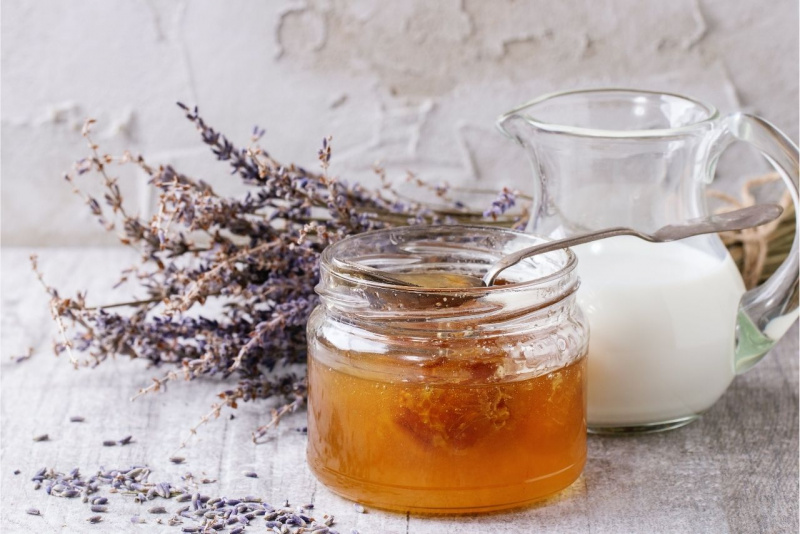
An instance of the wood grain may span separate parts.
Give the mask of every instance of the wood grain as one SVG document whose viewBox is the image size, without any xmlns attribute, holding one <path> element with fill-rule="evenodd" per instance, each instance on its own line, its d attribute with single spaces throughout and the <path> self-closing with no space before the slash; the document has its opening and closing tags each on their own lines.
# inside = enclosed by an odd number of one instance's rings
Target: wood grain
<svg viewBox="0 0 800 534">
<path fill-rule="evenodd" d="M 257 494 L 278 505 L 287 499 L 293 504 L 316 503 L 315 512 L 335 514 L 341 534 L 355 528 L 361 533 L 573 532 L 582 533 L 666 532 L 798 532 L 798 331 L 796 325 L 764 361 L 736 380 L 723 398 L 696 423 L 669 433 L 635 437 L 589 437 L 589 459 L 584 474 L 570 489 L 540 505 L 516 512 L 470 517 L 428 517 L 387 513 L 372 509 L 359 515 L 351 503 L 334 495 L 314 479 L 304 462 L 305 435 L 297 429 L 306 425 L 304 412 L 284 421 L 267 444 L 253 445 L 249 433 L 269 417 L 267 405 L 242 406 L 231 421 L 226 416 L 202 429 L 198 440 L 180 454 L 188 458 L 185 465 L 173 465 L 167 460 L 193 424 L 205 413 L 221 385 L 213 383 L 174 384 L 167 392 L 130 401 L 131 395 L 157 373 L 137 362 L 111 361 L 94 370 L 73 370 L 65 357 L 53 358 L 49 345 L 55 331 L 47 309 L 47 300 L 30 271 L 27 258 L 30 250 L 2 249 L 2 343 L 0 480 L 2 532 L 179 532 L 179 527 L 157 526 L 150 515 L 147 525 L 131 525 L 130 516 L 144 512 L 141 506 L 120 495 L 111 495 L 110 510 L 100 525 L 90 525 L 88 505 L 35 492 L 29 479 L 38 468 L 46 466 L 66 471 L 78 466 L 87 474 L 102 465 L 109 468 L 144 462 L 154 468 L 154 479 L 174 481 L 187 471 L 219 480 L 203 489 L 208 494 L 228 495 Z M 69 290 L 88 287 L 91 302 L 110 300 L 107 289 L 133 256 L 117 249 L 48 249 L 39 251 L 41 266 L 52 283 Z M 117 439 L 132 433 L 135 443 L 125 447 L 102 447 L 104 439 Z M 36 355 L 17 365 L 10 357 L 24 353 L 32 345 Z M 24 514 L 28 506 L 42 510 L 43 518 Z M 33 436 L 48 432 L 51 441 L 34 443 Z M 74 414 L 86 417 L 85 423 L 69 423 Z M 258 479 L 243 477 L 243 471 L 257 471 Z"/>
</svg>

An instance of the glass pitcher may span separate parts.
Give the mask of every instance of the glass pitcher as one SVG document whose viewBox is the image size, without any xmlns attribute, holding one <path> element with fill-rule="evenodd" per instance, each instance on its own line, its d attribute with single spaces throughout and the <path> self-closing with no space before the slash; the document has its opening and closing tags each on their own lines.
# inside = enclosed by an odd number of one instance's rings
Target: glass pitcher
<svg viewBox="0 0 800 534">
<path fill-rule="evenodd" d="M 597 432 L 646 432 L 676 428 L 694 420 L 720 398 L 735 376 L 757 363 L 798 317 L 798 226 L 790 254 L 773 276 L 759 287 L 746 292 L 740 273 L 717 235 L 701 236 L 674 243 L 652 244 L 627 236 L 576 246 L 582 285 L 577 296 L 590 323 L 588 406 L 588 429 Z M 602 89 L 557 93 L 538 98 L 499 117 L 499 128 L 526 149 L 533 169 L 533 203 L 528 231 L 557 238 L 608 227 L 625 226 L 645 231 L 707 215 L 706 186 L 712 181 L 717 161 L 725 148 L 740 139 L 756 146 L 781 175 L 798 208 L 798 148 L 769 122 L 740 112 L 722 118 L 714 107 L 679 95 L 632 90 Z"/>
</svg>

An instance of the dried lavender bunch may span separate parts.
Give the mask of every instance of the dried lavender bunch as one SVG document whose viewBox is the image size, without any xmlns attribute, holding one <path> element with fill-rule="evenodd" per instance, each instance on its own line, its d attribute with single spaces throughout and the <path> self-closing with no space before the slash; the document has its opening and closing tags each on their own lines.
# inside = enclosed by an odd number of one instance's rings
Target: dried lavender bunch
<svg viewBox="0 0 800 534">
<path fill-rule="evenodd" d="M 138 250 L 142 262 L 124 271 L 119 283 L 135 279 L 140 296 L 132 301 L 90 306 L 84 292 L 67 299 L 46 283 L 33 256 L 33 267 L 51 298 L 50 309 L 62 335 L 55 345 L 56 354 L 66 352 L 74 366 L 96 366 L 115 353 L 170 368 L 138 394 L 161 390 L 172 379 L 216 378 L 226 383 L 211 411 L 192 430 L 242 401 L 275 398 L 282 402 L 267 423 L 253 433 L 256 441 L 284 415 L 304 405 L 306 398 L 305 376 L 294 364 L 304 364 L 306 353 L 305 321 L 319 300 L 313 291 L 319 277 L 318 256 L 327 245 L 351 234 L 397 225 L 466 222 L 492 223 L 515 203 L 516 195 L 505 189 L 485 214 L 471 212 L 457 201 L 444 213 L 399 198 L 381 169 L 376 169 L 383 185 L 373 190 L 329 176 L 331 138 L 325 138 L 318 152 L 321 173 L 279 162 L 257 144 L 265 132 L 255 127 L 249 147 L 239 148 L 203 120 L 197 109 L 178 104 L 210 150 L 251 190 L 241 198 L 221 196 L 205 181 L 187 176 L 168 165 L 150 166 L 142 156 L 101 154 L 91 135 L 92 120 L 87 121 L 83 131 L 90 151 L 65 177 L 106 231 L 117 232 L 121 243 Z M 158 213 L 147 221 L 126 210 L 117 180 L 111 173 L 116 165 L 137 165 L 160 193 Z M 102 200 L 83 192 L 78 182 L 86 173 L 98 176 L 105 187 Z M 432 188 L 439 197 L 447 199 L 448 187 Z M 524 213 L 510 223 L 524 221 Z M 422 187 L 430 187 L 411 176 Z"/>
</svg>

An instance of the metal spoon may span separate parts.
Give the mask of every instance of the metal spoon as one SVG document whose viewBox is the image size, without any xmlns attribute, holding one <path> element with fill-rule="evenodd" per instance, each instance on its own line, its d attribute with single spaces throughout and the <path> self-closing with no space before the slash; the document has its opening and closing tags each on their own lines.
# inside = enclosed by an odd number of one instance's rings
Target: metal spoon
<svg viewBox="0 0 800 534">
<path fill-rule="evenodd" d="M 654 243 L 675 241 L 702 234 L 739 230 L 760 226 L 776 219 L 783 213 L 783 208 L 773 204 L 760 204 L 728 212 L 690 220 L 683 224 L 665 226 L 652 233 L 639 232 L 631 228 L 619 227 L 591 232 L 564 239 L 529 247 L 503 257 L 492 265 L 482 279 L 483 285 L 488 286 L 492 285 L 499 273 L 526 258 L 536 255 L 611 237 L 626 235 L 632 236 Z"/>
<path fill-rule="evenodd" d="M 376 282 L 401 286 L 412 287 L 441 288 L 460 288 L 483 287 L 483 281 L 477 277 L 456 273 L 430 272 L 392 273 L 362 264 L 338 260 L 336 264 L 338 269 L 360 278 Z"/>
<path fill-rule="evenodd" d="M 341 261 L 338 265 L 351 273 L 368 280 L 389 284 L 412 287 L 444 288 L 490 287 L 502 271 L 529 257 L 615 236 L 629 235 L 654 243 L 674 241 L 702 234 L 739 230 L 759 226 L 777 219 L 784 210 L 780 206 L 772 204 L 761 204 L 724 213 L 691 220 L 683 224 L 665 226 L 652 233 L 646 233 L 623 227 L 612 228 L 591 232 L 568 238 L 544 243 L 520 250 L 503 257 L 491 265 L 482 279 L 472 276 L 455 273 L 391 273 L 361 264 Z"/>
</svg>

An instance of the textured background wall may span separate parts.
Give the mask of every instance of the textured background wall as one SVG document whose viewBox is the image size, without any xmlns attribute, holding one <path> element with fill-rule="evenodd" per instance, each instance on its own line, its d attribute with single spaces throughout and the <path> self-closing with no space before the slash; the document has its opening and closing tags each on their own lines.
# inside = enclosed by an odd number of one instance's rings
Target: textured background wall
<svg viewBox="0 0 800 534">
<path fill-rule="evenodd" d="M 714 103 L 723 110 L 742 109 L 759 113 L 798 139 L 798 5 L 796 0 L 602 0 L 455 0 L 398 2 L 319 0 L 302 1 L 56 0 L 32 1 L 2 2 L 2 244 L 80 244 L 109 242 L 59 176 L 85 151 L 78 131 L 86 115 L 98 118 L 97 139 L 108 152 L 127 148 L 218 184 L 226 180 L 226 169 L 216 164 L 173 104 L 177 100 L 199 104 L 206 120 L 243 144 L 256 123 L 267 129 L 264 145 L 281 160 L 313 165 L 321 137 L 334 135 L 334 172 L 350 179 L 370 180 L 372 164 L 380 160 L 393 176 L 402 177 L 407 169 L 434 181 L 480 182 L 491 188 L 503 183 L 524 188 L 529 173 L 520 153 L 492 128 L 496 115 L 538 94 L 556 89 L 609 85 L 627 85 L 683 92 Z M 150 210 L 153 202 L 140 174 L 121 172 L 123 188 L 142 213 Z M 749 159 L 746 172 L 758 172 L 760 163 Z M 728 160 L 727 174 L 744 172 Z"/>
</svg>

